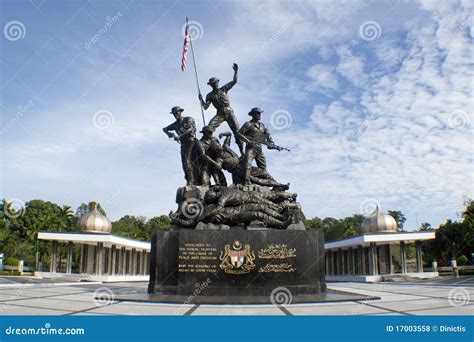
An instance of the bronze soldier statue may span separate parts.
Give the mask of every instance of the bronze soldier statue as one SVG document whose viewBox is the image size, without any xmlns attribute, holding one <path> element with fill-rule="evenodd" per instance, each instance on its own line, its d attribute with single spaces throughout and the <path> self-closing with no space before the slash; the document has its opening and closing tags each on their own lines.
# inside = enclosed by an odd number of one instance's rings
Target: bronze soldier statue
<svg viewBox="0 0 474 342">
<path fill-rule="evenodd" d="M 202 147 L 203 151 L 201 152 L 208 158 L 203 158 L 204 160 L 201 167 L 201 173 L 202 185 L 210 185 L 210 177 L 212 176 L 216 185 L 225 186 L 227 185 L 227 182 L 221 166 L 222 162 L 222 148 L 218 139 L 213 136 L 214 128 L 210 126 L 204 126 L 201 132 L 203 135 L 199 142 Z"/>
<path fill-rule="evenodd" d="M 210 78 L 207 84 L 212 87 L 212 91 L 207 94 L 205 102 L 202 96 L 203 95 L 199 94 L 199 99 L 204 110 L 208 109 L 211 103 L 213 104 L 217 111 L 215 116 L 210 120 L 209 125 L 215 129 L 219 127 L 222 122 L 226 121 L 234 134 L 235 139 L 241 153 L 242 154 L 244 153 L 243 142 L 239 133 L 239 125 L 232 108 L 230 107 L 230 103 L 228 95 L 228 91 L 237 83 L 238 65 L 234 63 L 233 65 L 234 75 L 233 80 L 219 88 L 219 79 L 215 77 Z"/>
<path fill-rule="evenodd" d="M 287 206 L 286 200 L 290 200 L 292 202 L 296 201 L 297 194 L 281 191 L 244 191 L 235 187 L 215 187 L 207 191 L 205 195 L 205 203 L 216 203 L 218 208 L 235 206 L 252 203 L 265 205 L 273 210 L 278 211 Z M 277 204 L 276 202 L 282 202 L 281 204 Z"/>
<path fill-rule="evenodd" d="M 194 227 L 199 221 L 217 224 L 225 224 L 230 225 L 245 224 L 249 224 L 253 221 L 257 220 L 262 222 L 266 225 L 279 229 L 284 229 L 291 223 L 292 217 L 286 217 L 268 208 L 267 206 L 259 204 L 246 204 L 238 206 L 221 208 L 220 209 L 213 204 L 210 204 L 205 206 L 200 216 L 192 219 L 185 219 L 171 216 L 172 222 L 174 224 L 185 227 Z"/>
<path fill-rule="evenodd" d="M 258 168 L 266 170 L 266 159 L 263 153 L 262 148 L 263 136 L 266 141 L 268 149 L 273 149 L 275 145 L 265 125 L 260 121 L 263 110 L 255 106 L 248 114 L 253 118 L 244 124 L 240 130 L 240 134 L 247 140 L 245 151 L 245 160 L 246 166 L 244 179 L 246 184 L 252 183 L 250 179 L 252 167 L 252 161 L 255 159 Z"/>
<path fill-rule="evenodd" d="M 191 117 L 183 117 L 181 113 L 185 110 L 178 106 L 172 108 L 170 113 L 174 115 L 176 121 L 163 129 L 164 133 L 170 138 L 180 143 L 181 147 L 181 153 L 182 165 L 187 185 L 195 185 L 196 179 L 195 181 L 192 153 L 196 138 L 196 127 L 194 119 Z M 173 130 L 176 134 L 172 133 Z"/>
<path fill-rule="evenodd" d="M 231 149 L 230 142 L 231 132 L 224 132 L 219 134 L 219 138 L 225 137 L 222 147 L 221 160 L 222 158 L 222 168 L 232 174 L 232 179 L 234 184 L 245 184 L 245 173 L 246 167 L 245 156 L 240 156 Z M 250 179 L 251 183 L 263 186 L 271 187 L 275 190 L 289 190 L 289 183 L 285 184 L 277 182 L 266 170 L 256 167 L 251 166 Z"/>
</svg>

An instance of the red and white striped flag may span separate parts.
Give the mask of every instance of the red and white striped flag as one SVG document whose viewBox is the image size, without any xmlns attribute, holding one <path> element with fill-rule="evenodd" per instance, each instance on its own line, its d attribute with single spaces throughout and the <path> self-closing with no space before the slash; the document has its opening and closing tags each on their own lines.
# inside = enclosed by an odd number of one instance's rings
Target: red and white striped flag
<svg viewBox="0 0 474 342">
<path fill-rule="evenodd" d="M 183 71 L 186 69 L 187 65 L 187 58 L 188 46 L 190 42 L 190 38 L 188 28 L 188 24 L 186 24 L 185 39 L 184 37 L 183 51 L 182 55 L 181 70 Z"/>
</svg>

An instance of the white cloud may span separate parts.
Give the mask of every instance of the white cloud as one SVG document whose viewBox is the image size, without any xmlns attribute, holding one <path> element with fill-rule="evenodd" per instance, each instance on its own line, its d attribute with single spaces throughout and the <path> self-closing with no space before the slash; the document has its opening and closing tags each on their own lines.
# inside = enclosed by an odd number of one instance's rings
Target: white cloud
<svg viewBox="0 0 474 342">
<path fill-rule="evenodd" d="M 346 46 L 341 46 L 338 50 L 338 55 L 340 59 L 339 63 L 336 69 L 338 73 L 343 76 L 356 86 L 360 87 L 364 85 L 367 81 L 367 76 L 365 73 L 364 68 L 365 62 L 363 57 L 354 55 L 350 48 Z"/>
<path fill-rule="evenodd" d="M 339 91 L 339 84 L 336 75 L 334 71 L 334 67 L 330 65 L 320 64 L 316 64 L 311 67 L 308 71 L 308 76 L 313 80 L 306 88 L 311 91 L 315 91 L 323 93 L 327 93 L 333 91 Z"/>
</svg>

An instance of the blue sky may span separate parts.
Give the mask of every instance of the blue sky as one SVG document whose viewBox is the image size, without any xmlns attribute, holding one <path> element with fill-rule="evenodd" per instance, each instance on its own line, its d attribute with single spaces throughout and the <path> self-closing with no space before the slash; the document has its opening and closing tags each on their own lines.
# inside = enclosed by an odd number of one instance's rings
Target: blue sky
<svg viewBox="0 0 474 342">
<path fill-rule="evenodd" d="M 175 209 L 175 189 L 184 184 L 179 157 L 179 146 L 166 138 L 160 129 L 173 121 L 168 110 L 179 104 L 200 123 L 200 115 L 192 69 L 180 72 L 183 26 L 186 14 L 191 20 L 201 88 L 204 95 L 209 90 L 205 80 L 215 75 L 224 82 L 232 78 L 232 62 L 240 65 L 239 83 L 230 91 L 231 103 L 241 124 L 248 118 L 246 114 L 251 107 L 259 106 L 265 110 L 263 119 L 273 134 L 276 142 L 291 148 L 292 153 L 267 151 L 269 170 L 278 180 L 291 183 L 291 190 L 296 192 L 307 216 L 342 218 L 357 213 L 370 211 L 377 202 L 383 210 L 400 210 L 408 217 L 407 228 L 414 229 L 421 221 L 436 225 L 448 218 L 456 219 L 463 206 L 463 198 L 473 196 L 473 183 L 472 45 L 474 14 L 471 1 L 267 1 L 79 1 L 3 0 L 1 4 L 0 68 L 1 72 L 1 197 L 23 201 L 40 198 L 74 206 L 94 199 L 102 203 L 113 220 L 126 214 L 156 216 Z M 214 110 L 209 108 L 205 117 L 211 118 Z"/>
</svg>

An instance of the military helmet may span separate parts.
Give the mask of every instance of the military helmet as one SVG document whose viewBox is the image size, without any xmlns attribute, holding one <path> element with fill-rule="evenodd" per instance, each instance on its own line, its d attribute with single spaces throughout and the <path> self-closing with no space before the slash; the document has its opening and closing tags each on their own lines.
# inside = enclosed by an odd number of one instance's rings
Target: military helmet
<svg viewBox="0 0 474 342">
<path fill-rule="evenodd" d="M 216 83 L 220 81 L 219 79 L 215 77 L 211 77 L 208 82 L 207 84 L 210 85 L 214 83 Z"/>
<path fill-rule="evenodd" d="M 170 114 L 171 112 L 171 114 L 175 114 L 179 112 L 183 112 L 185 110 L 183 109 L 179 106 L 174 106 L 171 110 Z"/>
<path fill-rule="evenodd" d="M 200 132 L 201 133 L 209 132 L 212 133 L 215 131 L 215 128 L 211 126 L 207 125 L 208 126 L 204 126 Z"/>
<path fill-rule="evenodd" d="M 261 108 L 257 107 L 253 107 L 255 108 L 252 108 L 248 114 L 248 115 L 252 116 L 253 113 L 260 113 L 260 114 L 264 112 Z"/>
</svg>

